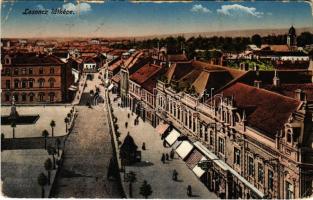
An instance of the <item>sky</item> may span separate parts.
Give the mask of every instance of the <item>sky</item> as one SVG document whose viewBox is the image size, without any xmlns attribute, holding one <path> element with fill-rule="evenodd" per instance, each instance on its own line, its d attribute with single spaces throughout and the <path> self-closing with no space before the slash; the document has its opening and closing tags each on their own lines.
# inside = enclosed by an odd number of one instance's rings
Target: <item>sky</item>
<svg viewBox="0 0 313 200">
<path fill-rule="evenodd" d="M 39 0 L 35 1 L 13 1 L 1 3 L 1 37 L 124 37 L 143 36 L 180 33 L 203 32 L 211 32 L 233 30 L 289 28 L 292 25 L 296 27 L 312 27 L 313 22 L 311 6 L 306 2 L 289 2 L 265 1 L 243 2 L 239 1 L 235 2 L 196 1 L 185 3 L 180 2 L 172 3 L 139 3 L 120 1 L 107 1 L 103 3 L 81 3 L 79 4 L 75 1 L 60 1 Z M 43 10 L 48 9 L 48 15 L 23 15 L 24 9 L 35 10 Z M 71 10 L 75 13 L 71 15 L 54 15 L 50 13 L 52 9 L 58 9 L 56 8 Z"/>
</svg>

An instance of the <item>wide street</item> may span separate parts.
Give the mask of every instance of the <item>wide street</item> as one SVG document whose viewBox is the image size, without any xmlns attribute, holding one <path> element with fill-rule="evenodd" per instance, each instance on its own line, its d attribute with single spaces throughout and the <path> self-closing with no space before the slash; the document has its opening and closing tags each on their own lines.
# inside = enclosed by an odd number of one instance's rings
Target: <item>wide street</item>
<svg viewBox="0 0 313 200">
<path fill-rule="evenodd" d="M 162 153 L 170 153 L 171 148 L 167 147 L 163 147 L 163 142 L 160 137 L 160 136 L 148 122 L 145 122 L 139 117 L 139 125 L 134 126 L 134 122 L 136 115 L 131 113 L 130 108 L 122 108 L 118 106 L 119 101 L 112 101 L 117 96 L 110 94 L 114 115 L 117 117 L 118 121 L 117 121 L 121 135 L 119 139 L 122 143 L 128 132 L 129 132 L 141 152 L 142 157 L 142 161 L 131 166 L 126 166 L 126 172 L 134 171 L 136 175 L 136 181 L 133 185 L 133 198 L 144 198 L 139 194 L 140 190 L 140 187 L 145 179 L 151 185 L 153 193 L 149 198 L 176 199 L 196 198 L 207 199 L 217 199 L 218 197 L 213 193 L 209 191 L 206 187 L 187 166 L 183 160 L 175 153 L 175 159 L 166 161 L 164 165 L 161 161 Z M 174 169 L 178 172 L 178 181 L 172 181 L 172 173 Z M 187 186 L 192 185 L 192 189 L 193 197 L 187 197 Z M 128 192 L 128 183 L 124 181 L 126 192 Z M 146 144 L 146 150 L 141 149 L 143 142 Z M 129 122 L 127 128 L 125 126 L 125 122 Z M 130 114 L 130 118 L 127 117 L 128 113 Z"/>
<path fill-rule="evenodd" d="M 118 181 L 111 181 L 107 180 L 107 173 L 110 159 L 113 155 L 110 132 L 109 134 L 107 119 L 107 114 L 104 108 L 104 104 L 100 104 L 89 109 L 86 105 L 76 106 L 78 111 L 78 115 L 73 129 L 66 141 L 65 148 L 64 162 L 58 177 L 52 197 L 59 198 L 67 198 L 71 197 L 82 198 L 122 198 L 120 187 Z M 96 75 L 93 81 L 87 81 L 87 86 L 83 92 L 88 94 L 91 89 L 95 90 L 95 85 L 99 85 L 100 81 Z"/>
</svg>

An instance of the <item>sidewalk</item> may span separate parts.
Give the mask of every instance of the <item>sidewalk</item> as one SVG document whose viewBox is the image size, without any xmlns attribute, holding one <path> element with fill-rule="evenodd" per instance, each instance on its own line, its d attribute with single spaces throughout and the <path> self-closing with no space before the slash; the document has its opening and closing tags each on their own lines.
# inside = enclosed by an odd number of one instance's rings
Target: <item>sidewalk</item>
<svg viewBox="0 0 313 200">
<path fill-rule="evenodd" d="M 87 78 L 87 74 L 82 74 L 82 75 L 79 81 L 78 87 L 78 91 L 77 91 L 74 99 L 72 103 L 72 105 L 76 105 L 79 104 L 80 100 L 81 97 L 84 90 L 85 85 Z"/>
<path fill-rule="evenodd" d="M 117 107 L 118 101 L 113 102 L 114 95 L 110 94 L 110 97 L 114 112 L 114 115 L 118 118 L 119 131 L 121 135 L 119 139 L 122 143 L 128 131 L 129 131 L 142 154 L 142 162 L 138 163 L 133 166 L 126 166 L 126 172 L 133 171 L 135 172 L 137 181 L 133 185 L 133 198 L 144 198 L 139 193 L 140 187 L 145 179 L 151 185 L 153 193 L 149 198 L 182 198 L 180 199 L 188 198 L 186 189 L 188 185 L 192 185 L 192 190 L 193 196 L 190 198 L 203 198 L 207 199 L 212 198 L 218 198 L 215 194 L 210 192 L 200 180 L 196 176 L 176 154 L 174 160 L 166 161 L 165 165 L 161 161 L 162 153 L 169 153 L 172 148 L 164 148 L 162 140 L 155 130 L 150 124 L 146 123 L 139 119 L 139 125 L 135 126 L 134 125 L 135 114 L 131 115 L 128 120 L 127 114 L 131 113 L 128 109 Z M 175 169 L 178 173 L 178 181 L 172 181 L 172 171 Z M 129 183 L 123 181 L 123 176 L 122 179 L 122 183 L 127 190 L 128 194 L 128 187 Z M 146 145 L 146 150 L 141 150 L 141 146 L 144 141 Z M 128 129 L 125 128 L 125 122 L 128 122 Z"/>
</svg>

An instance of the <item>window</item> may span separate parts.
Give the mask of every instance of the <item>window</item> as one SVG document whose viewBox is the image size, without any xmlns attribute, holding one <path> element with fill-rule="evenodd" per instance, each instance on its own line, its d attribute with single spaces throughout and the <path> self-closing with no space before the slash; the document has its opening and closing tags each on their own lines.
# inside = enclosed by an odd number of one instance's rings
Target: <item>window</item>
<svg viewBox="0 0 313 200">
<path fill-rule="evenodd" d="M 218 151 L 223 154 L 224 154 L 224 140 L 221 138 L 219 138 L 219 146 Z"/>
<path fill-rule="evenodd" d="M 273 190 L 273 175 L 274 177 L 273 171 L 269 170 L 268 171 L 268 188 L 269 190 Z"/>
<path fill-rule="evenodd" d="M 234 148 L 234 164 L 240 165 L 240 150 L 238 148 Z"/>
<path fill-rule="evenodd" d="M 30 93 L 29 96 L 29 101 L 32 102 L 33 102 L 34 98 L 34 94 L 32 93 Z"/>
<path fill-rule="evenodd" d="M 9 89 L 10 89 L 10 80 L 6 80 L 6 88 Z"/>
<path fill-rule="evenodd" d="M 249 176 L 253 176 L 254 174 L 254 161 L 252 157 L 249 157 L 248 160 L 248 174 Z"/>
<path fill-rule="evenodd" d="M 55 93 L 49 93 L 50 102 L 54 102 Z"/>
<path fill-rule="evenodd" d="M 19 86 L 19 80 L 15 79 L 14 82 L 14 88 L 18 88 Z"/>
<path fill-rule="evenodd" d="M 177 117 L 179 121 L 180 119 L 180 107 L 178 107 L 177 112 Z"/>
<path fill-rule="evenodd" d="M 52 89 L 54 87 L 55 79 L 51 78 L 49 80 L 49 85 Z"/>
<path fill-rule="evenodd" d="M 30 79 L 29 82 L 29 88 L 33 88 L 33 84 L 34 80 L 32 79 Z"/>
<path fill-rule="evenodd" d="M 22 71 L 22 75 L 25 75 L 26 73 L 26 68 L 23 68 Z"/>
<path fill-rule="evenodd" d="M 259 183 L 263 183 L 264 179 L 264 170 L 262 164 L 258 163 L 258 181 Z"/>
<path fill-rule="evenodd" d="M 38 96 L 39 96 L 39 100 L 40 102 L 44 101 L 44 93 L 39 93 Z"/>
<path fill-rule="evenodd" d="M 7 94 L 5 96 L 5 101 L 10 101 L 10 96 L 11 95 Z"/>
<path fill-rule="evenodd" d="M 32 75 L 33 73 L 33 69 L 31 68 L 29 68 L 29 74 Z"/>
<path fill-rule="evenodd" d="M 39 86 L 40 88 L 44 87 L 44 83 L 46 81 L 43 79 L 39 79 L 38 82 L 39 82 Z"/>
<path fill-rule="evenodd" d="M 291 143 L 292 139 L 291 132 L 289 130 L 287 133 L 287 142 L 290 143 Z"/>
<path fill-rule="evenodd" d="M 16 69 L 18 68 L 14 69 L 14 75 L 18 75 L 18 69 Z"/>
<path fill-rule="evenodd" d="M 208 140 L 208 133 L 206 131 L 204 134 L 205 138 L 205 142 L 209 141 Z"/>
<path fill-rule="evenodd" d="M 210 131 L 210 145 L 213 145 L 213 133 L 214 132 Z"/>
<path fill-rule="evenodd" d="M 26 93 L 23 93 L 22 96 L 22 101 L 26 101 Z"/>
<path fill-rule="evenodd" d="M 293 199 L 294 198 L 293 195 L 293 185 L 287 181 L 286 182 L 286 199 Z"/>
<path fill-rule="evenodd" d="M 193 118 L 193 132 L 197 131 L 196 130 L 196 118 Z"/>
<path fill-rule="evenodd" d="M 14 94 L 14 98 L 17 103 L 18 99 L 18 94 L 16 94 L 18 93 Z"/>
<path fill-rule="evenodd" d="M 43 70 L 44 71 L 42 67 L 39 69 L 39 74 L 43 74 Z"/>
<path fill-rule="evenodd" d="M 5 73 L 6 75 L 10 75 L 11 74 L 11 70 L 7 68 L 6 67 Z"/>
<path fill-rule="evenodd" d="M 54 74 L 54 68 L 52 66 L 50 69 L 50 74 Z"/>
<path fill-rule="evenodd" d="M 27 81 L 26 80 L 22 80 L 22 88 L 26 88 L 27 86 Z"/>
</svg>

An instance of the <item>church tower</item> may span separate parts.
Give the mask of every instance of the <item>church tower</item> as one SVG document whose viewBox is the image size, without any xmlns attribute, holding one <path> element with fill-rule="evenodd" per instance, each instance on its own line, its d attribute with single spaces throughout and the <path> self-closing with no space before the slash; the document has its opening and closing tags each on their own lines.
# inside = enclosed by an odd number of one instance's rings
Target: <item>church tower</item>
<svg viewBox="0 0 313 200">
<path fill-rule="evenodd" d="M 290 50 L 294 51 L 295 49 L 296 51 L 297 45 L 297 40 L 296 31 L 294 27 L 292 25 L 291 28 L 289 30 L 287 38 L 287 44 Z"/>
</svg>

